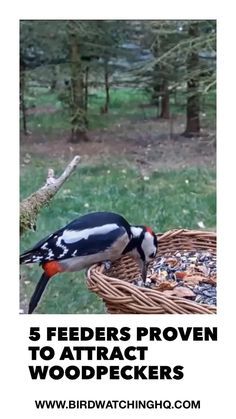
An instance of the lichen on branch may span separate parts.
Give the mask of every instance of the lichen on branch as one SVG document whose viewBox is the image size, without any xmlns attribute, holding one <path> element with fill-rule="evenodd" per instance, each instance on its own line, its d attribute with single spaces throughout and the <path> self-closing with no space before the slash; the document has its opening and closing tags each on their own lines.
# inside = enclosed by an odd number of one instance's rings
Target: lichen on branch
<svg viewBox="0 0 236 419">
<path fill-rule="evenodd" d="M 70 176 L 77 167 L 80 160 L 80 156 L 75 156 L 65 169 L 61 176 L 57 178 L 54 177 L 54 173 L 53 169 L 48 169 L 48 176 L 45 185 L 25 199 L 20 203 L 20 233 L 21 235 L 27 230 L 36 228 L 36 224 L 38 213 L 40 212 L 41 208 L 48 204 L 64 183 Z"/>
</svg>

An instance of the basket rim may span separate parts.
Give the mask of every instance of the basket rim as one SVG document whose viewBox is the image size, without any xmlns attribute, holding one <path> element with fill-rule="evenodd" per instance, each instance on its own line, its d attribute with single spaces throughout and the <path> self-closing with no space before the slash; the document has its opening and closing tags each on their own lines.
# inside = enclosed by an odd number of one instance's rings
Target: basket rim
<svg viewBox="0 0 236 419">
<path fill-rule="evenodd" d="M 208 230 L 200 230 L 182 229 L 172 229 L 162 233 L 161 232 L 156 234 L 156 235 L 159 239 L 159 241 L 169 237 L 173 237 L 179 235 L 187 236 L 191 236 L 195 235 L 196 236 L 209 237 L 213 239 L 215 238 L 216 239 L 217 238 L 217 234 L 216 231 Z"/>
</svg>

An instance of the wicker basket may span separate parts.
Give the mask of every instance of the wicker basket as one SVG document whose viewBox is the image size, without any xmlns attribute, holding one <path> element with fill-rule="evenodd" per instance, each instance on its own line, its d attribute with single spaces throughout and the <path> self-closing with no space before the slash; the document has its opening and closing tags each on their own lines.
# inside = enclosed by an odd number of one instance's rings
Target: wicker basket
<svg viewBox="0 0 236 419">
<path fill-rule="evenodd" d="M 161 292 L 154 289 L 135 286 L 129 282 L 141 274 L 134 260 L 127 256 L 125 256 L 114 263 L 109 271 L 105 271 L 104 265 L 93 265 L 88 271 L 87 280 L 88 288 L 92 291 L 97 293 L 104 301 L 106 305 L 108 313 L 115 314 L 211 314 L 216 313 L 216 307 L 202 304 L 199 304 L 186 299 L 173 296 L 167 296 Z M 216 233 L 212 232 L 188 230 L 172 230 L 158 236 L 159 247 L 158 250 L 158 256 L 164 255 L 179 250 L 209 250 L 212 254 L 216 255 Z"/>
</svg>

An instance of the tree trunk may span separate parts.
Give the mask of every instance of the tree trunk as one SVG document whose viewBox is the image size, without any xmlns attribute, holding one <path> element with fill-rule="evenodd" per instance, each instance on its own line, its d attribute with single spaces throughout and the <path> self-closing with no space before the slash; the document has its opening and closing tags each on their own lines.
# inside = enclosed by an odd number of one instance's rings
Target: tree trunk
<svg viewBox="0 0 236 419">
<path fill-rule="evenodd" d="M 20 108 L 22 112 L 23 131 L 26 136 L 28 134 L 27 127 L 26 104 L 25 106 L 25 68 L 24 64 L 21 59 L 20 66 Z"/>
<path fill-rule="evenodd" d="M 85 79 L 84 83 L 84 87 L 85 101 L 85 110 L 87 114 L 88 106 L 88 82 L 89 70 L 89 66 L 86 66 L 85 71 L 85 75 L 84 79 Z"/>
<path fill-rule="evenodd" d="M 53 93 L 56 90 L 57 86 L 57 67 L 58 66 L 54 65 L 52 67 L 52 76 L 50 88 Z"/>
<path fill-rule="evenodd" d="M 184 136 L 188 137 L 199 136 L 200 132 L 200 103 L 199 82 L 199 78 L 196 71 L 199 68 L 199 57 L 197 51 L 191 50 L 187 58 L 187 70 L 190 76 L 187 83 L 187 102 L 186 119 L 187 117 L 186 128 L 184 134 Z M 197 22 L 192 22 L 189 26 L 189 36 L 194 39 L 198 36 L 199 32 L 199 27 Z M 196 76 L 191 76 L 195 72 Z"/>
<path fill-rule="evenodd" d="M 156 106 L 156 118 L 159 118 L 160 108 L 160 85 L 159 83 L 155 83 L 153 87 L 152 100 L 152 102 L 151 103 Z"/>
<path fill-rule="evenodd" d="M 108 60 L 105 60 L 104 69 L 104 76 L 105 88 L 105 92 L 106 96 L 105 97 L 105 102 L 103 110 L 104 112 L 102 113 L 108 113 L 110 101 L 110 96 L 109 87 L 110 89 L 109 83 L 109 79 L 108 64 Z"/>
<path fill-rule="evenodd" d="M 85 108 L 84 103 L 84 92 L 83 73 L 82 62 L 80 54 L 80 48 L 79 43 L 76 32 L 71 28 L 69 30 L 70 52 L 71 79 L 71 101 L 70 99 L 71 107 L 71 123 L 72 127 L 71 134 L 69 141 L 75 143 L 82 141 L 88 141 L 87 130 L 87 120 Z"/>
<path fill-rule="evenodd" d="M 161 90 L 161 105 L 160 118 L 167 119 L 169 119 L 170 115 L 169 102 L 169 98 L 168 83 L 165 79 L 162 83 Z"/>
<path fill-rule="evenodd" d="M 153 84 L 152 99 L 151 97 L 152 104 L 156 106 L 156 117 L 159 118 L 160 108 L 160 96 L 161 86 L 159 78 L 159 65 L 157 64 L 155 64 L 153 72 Z M 156 51 L 155 49 L 154 53 Z"/>
</svg>

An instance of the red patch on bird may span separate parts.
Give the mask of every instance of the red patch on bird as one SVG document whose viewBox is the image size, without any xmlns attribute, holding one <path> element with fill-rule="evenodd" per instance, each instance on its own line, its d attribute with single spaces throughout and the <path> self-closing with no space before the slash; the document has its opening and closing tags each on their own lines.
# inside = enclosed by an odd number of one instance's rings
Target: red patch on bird
<svg viewBox="0 0 236 419">
<path fill-rule="evenodd" d="M 152 235 L 154 236 L 154 232 L 153 231 L 150 227 L 146 226 L 145 227 L 147 232 L 148 232 Z"/>
<path fill-rule="evenodd" d="M 51 261 L 44 263 L 42 266 L 44 270 L 48 277 L 51 277 L 63 271 L 60 265 L 57 261 Z"/>
</svg>

